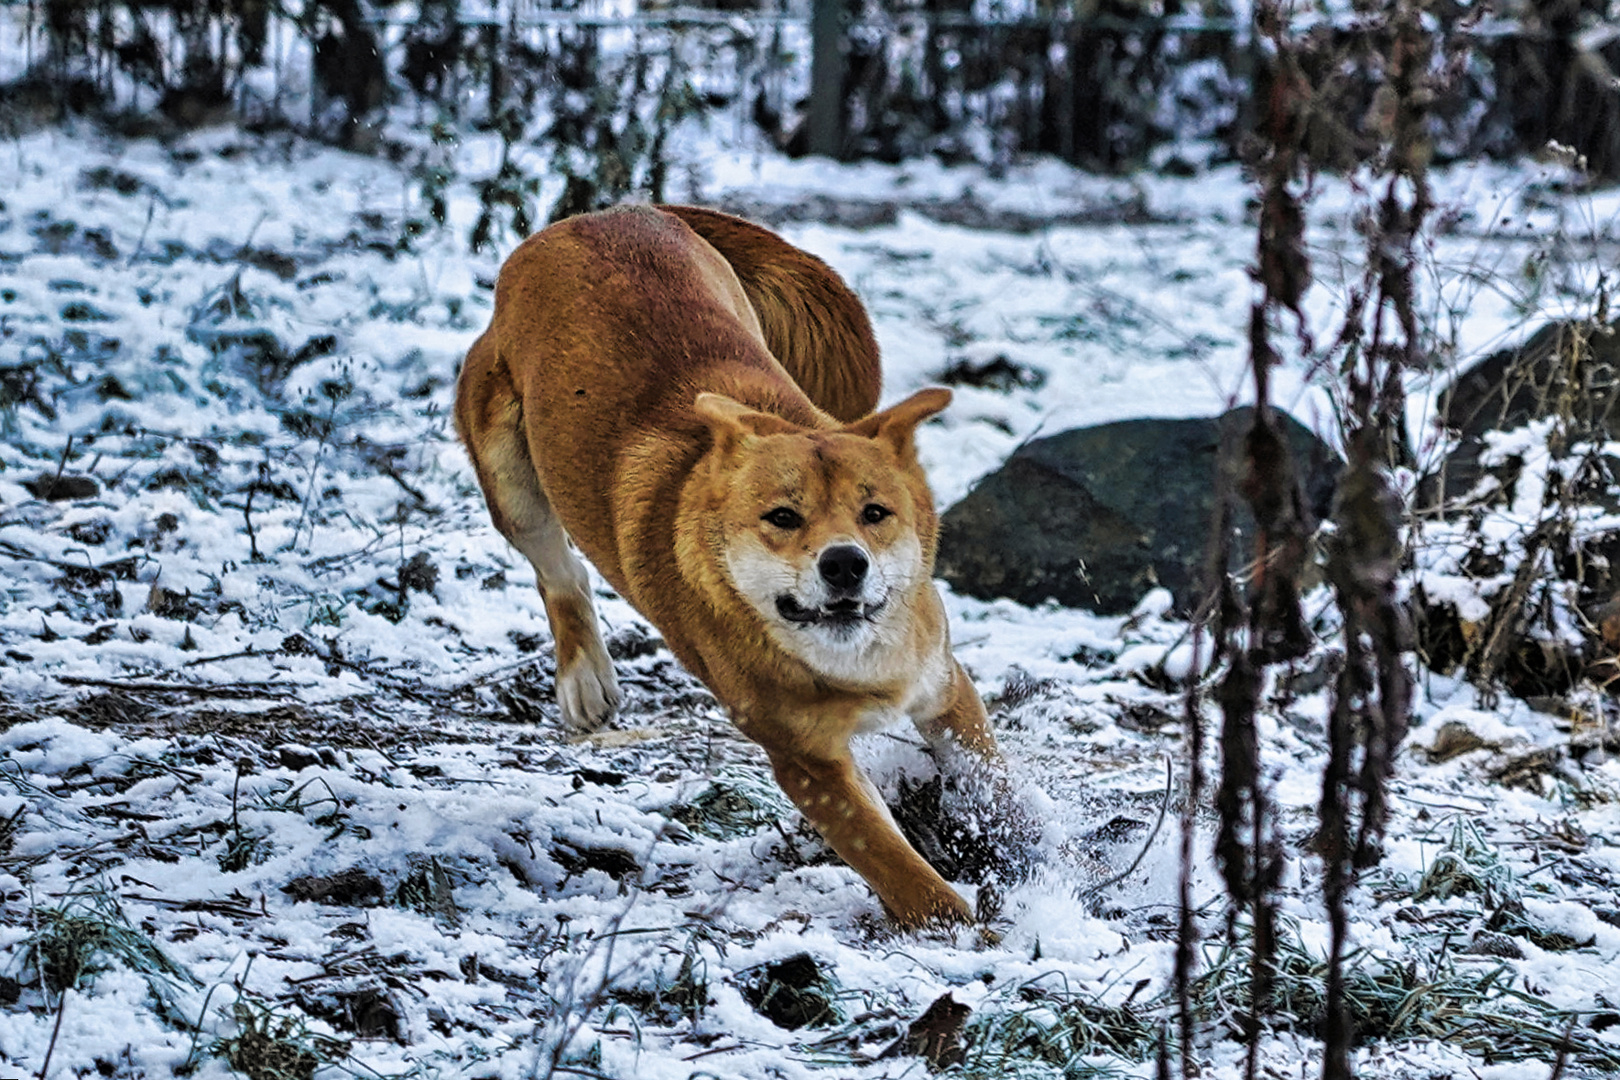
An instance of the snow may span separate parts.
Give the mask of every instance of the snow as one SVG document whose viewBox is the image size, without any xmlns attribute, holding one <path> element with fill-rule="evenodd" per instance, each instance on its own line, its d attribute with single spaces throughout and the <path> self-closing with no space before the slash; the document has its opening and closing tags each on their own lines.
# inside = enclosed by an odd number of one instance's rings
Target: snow
<svg viewBox="0 0 1620 1080">
<path fill-rule="evenodd" d="M 0 974 L 21 982 L 19 1004 L 0 1012 L 0 1061 L 37 1073 L 63 1008 L 51 1075 L 168 1075 L 190 1058 L 202 1079 L 230 1074 L 215 1047 L 242 1031 L 234 1004 L 284 1015 L 363 985 L 382 989 L 400 1017 L 402 1041 L 345 1034 L 355 1072 L 537 1076 L 565 1033 L 577 1068 L 615 1077 L 918 1076 L 917 1059 L 876 1055 L 947 990 L 985 1019 L 1022 1007 L 1028 983 L 1144 1006 L 1167 990 L 1178 877 L 1176 815 L 1147 843 L 1185 733 L 1178 683 L 1197 659 L 1160 590 L 1125 618 L 944 594 L 959 658 L 997 707 L 996 730 L 1041 833 L 1035 874 L 1006 886 L 994 943 L 971 930 L 895 935 L 865 883 L 829 856 L 772 788 L 762 759 L 661 649 L 618 662 L 632 707 L 605 738 L 568 743 L 551 700 L 548 627 L 527 567 L 493 530 L 447 419 L 458 358 L 486 322 L 499 254 L 464 251 L 477 203 L 466 183 L 451 190 L 450 229 L 395 249 L 413 183 L 396 167 L 287 139 L 206 131 L 170 146 L 58 130 L 15 138 L 0 161 L 0 366 L 40 369 L 55 416 L 22 402 L 0 417 L 0 912 Z M 783 209 L 817 196 L 900 206 L 889 226 L 789 221 L 780 231 L 833 264 L 869 303 L 886 360 L 885 403 L 934 381 L 952 360 L 1007 358 L 1046 381 L 1004 392 L 965 388 L 918 444 L 941 507 L 954 501 L 1027 439 L 1126 417 L 1210 416 L 1242 401 L 1253 235 L 1240 173 L 1098 179 L 1040 159 L 1007 170 L 795 161 L 692 133 L 687 201 Z M 1588 757 L 1536 792 L 1489 779 L 1503 755 L 1564 746 L 1567 723 L 1433 675 L 1420 692 L 1418 734 L 1402 755 L 1386 861 L 1356 896 L 1354 941 L 1392 959 L 1430 956 L 1443 939 L 1400 913 L 1478 921 L 1482 896 L 1414 903 L 1411 891 L 1461 819 L 1475 823 L 1523 887 L 1526 919 L 1583 944 L 1500 962 L 1522 992 L 1587 1016 L 1609 1008 L 1620 979 L 1620 932 L 1598 912 L 1620 888 L 1620 763 Z M 1573 312 L 1597 251 L 1613 252 L 1620 196 L 1573 194 L 1556 168 L 1463 166 L 1436 178 L 1457 225 L 1433 240 L 1425 283 L 1432 320 L 1458 358 L 1523 337 L 1543 316 Z M 146 979 L 115 962 L 59 999 L 24 965 L 40 912 L 107 898 L 199 983 L 174 988 L 183 1023 L 162 1016 Z M 1261 726 L 1290 853 L 1287 909 L 1309 951 L 1326 948 L 1318 865 L 1304 852 L 1319 790 L 1325 701 L 1320 693 L 1269 703 Z M 745 1000 L 746 972 L 807 951 L 836 983 L 843 1018 L 828 1029 L 781 1030 Z M 1357 248 L 1354 185 L 1323 180 L 1311 209 L 1318 287 L 1306 307 L 1320 338 L 1327 335 Z M 237 277 L 254 317 L 290 353 L 332 334 L 336 343 L 278 380 L 196 332 L 205 303 Z M 1548 1062 L 1495 1063 L 1432 1040 L 1361 1049 L 1362 1075 L 1546 1077 Z M 861 740 L 857 751 L 888 796 L 931 767 L 915 736 L 898 730 Z M 1280 405 L 1326 435 L 1336 402 L 1307 357 L 1291 356 L 1273 380 Z M 720 837 L 673 820 L 715 782 L 743 792 L 764 815 Z M 325 904 L 284 893 L 289 880 L 353 869 L 371 876 L 382 898 Z M 952 201 L 1059 222 L 1033 231 L 966 228 L 938 210 Z M 1320 1068 L 1309 1032 L 1276 1032 L 1263 1051 L 1280 1075 Z M 97 479 L 99 495 L 79 502 L 41 503 L 22 485 L 59 470 Z M 1454 720 L 1493 746 L 1438 765 L 1417 751 Z M 1193 895 L 1220 934 L 1219 884 L 1201 825 Z M 616 643 L 648 632 L 629 606 L 599 588 L 603 626 Z M 1241 1049 L 1213 1034 L 1198 1051 L 1216 1078 L 1240 1075 Z M 683 980 L 701 982 L 702 1008 L 635 1011 Z M 1516 276 L 1528 253 L 1561 245 L 1569 260 L 1531 284 Z M 1437 569 L 1424 587 L 1475 617 L 1477 596 Z M 399 569 L 420 554 L 438 573 L 429 590 L 402 586 Z M 1554 853 L 1528 841 L 1558 822 L 1586 841 Z M 1426 434 L 1434 385 L 1414 385 L 1414 431 Z M 139 179 L 135 197 L 92 183 L 99 168 Z M 166 681 L 195 685 L 195 698 L 136 691 Z M 1092 898 L 1080 898 L 1128 866 L 1147 842 L 1140 867 Z M 1126 1075 L 1151 1076 L 1151 1062 L 1107 1059 Z M 82 239 L 96 229 L 118 254 L 108 258 Z M 1122 840 L 1101 829 L 1118 817 L 1137 825 Z M 77 300 L 106 318 L 65 318 Z M 310 1032 L 343 1034 L 311 1012 Z"/>
</svg>

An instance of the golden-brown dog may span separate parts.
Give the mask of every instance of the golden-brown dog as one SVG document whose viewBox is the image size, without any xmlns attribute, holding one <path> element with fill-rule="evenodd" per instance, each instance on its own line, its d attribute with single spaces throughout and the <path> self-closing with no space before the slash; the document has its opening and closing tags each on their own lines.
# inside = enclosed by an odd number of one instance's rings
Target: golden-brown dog
<svg viewBox="0 0 1620 1080">
<path fill-rule="evenodd" d="M 877 348 L 862 305 L 828 266 L 764 229 L 717 212 L 685 207 L 626 207 L 564 220 L 531 237 L 513 253 L 498 276 L 492 324 L 471 348 L 459 379 L 455 416 L 497 527 L 533 564 L 555 638 L 558 704 L 569 727 L 587 731 L 610 717 L 621 698 L 594 614 L 585 568 L 569 549 L 570 537 L 616 589 L 654 624 L 678 659 L 716 694 L 744 733 L 765 749 L 779 783 L 837 853 L 871 883 L 894 918 L 905 926 L 971 918 L 966 902 L 910 847 L 850 752 L 850 737 L 905 716 L 939 749 L 963 748 L 983 762 L 997 759 L 985 711 L 970 681 L 951 655 L 943 607 L 931 581 L 938 523 L 912 441 L 915 426 L 949 404 L 950 391 L 929 388 L 873 416 L 880 380 Z"/>
</svg>

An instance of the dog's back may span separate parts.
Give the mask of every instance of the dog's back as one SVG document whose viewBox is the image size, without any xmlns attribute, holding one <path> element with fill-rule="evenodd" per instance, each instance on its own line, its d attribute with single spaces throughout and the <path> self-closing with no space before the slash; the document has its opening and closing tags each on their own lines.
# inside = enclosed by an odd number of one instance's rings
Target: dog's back
<svg viewBox="0 0 1620 1080">
<path fill-rule="evenodd" d="M 828 265 L 757 225 L 716 211 L 686 206 L 630 207 L 567 219 L 530 238 L 513 253 L 497 284 L 497 319 L 469 355 L 470 385 L 498 363 L 502 340 L 529 337 L 554 343 L 554 354 L 568 352 L 571 338 L 583 336 L 597 353 L 587 329 L 634 336 L 638 343 L 616 352 L 624 357 L 655 350 L 658 382 L 668 384 L 672 368 L 742 359 L 744 351 L 728 340 L 740 325 L 758 329 L 766 349 L 816 407 L 842 423 L 855 420 L 875 409 L 882 385 L 879 352 L 864 306 Z M 465 435 L 470 418 L 459 407 L 457 419 Z M 745 302 L 739 304 L 733 290 L 740 285 Z M 725 266 L 709 265 L 717 253 Z M 515 387 L 526 398 L 530 387 Z"/>
</svg>

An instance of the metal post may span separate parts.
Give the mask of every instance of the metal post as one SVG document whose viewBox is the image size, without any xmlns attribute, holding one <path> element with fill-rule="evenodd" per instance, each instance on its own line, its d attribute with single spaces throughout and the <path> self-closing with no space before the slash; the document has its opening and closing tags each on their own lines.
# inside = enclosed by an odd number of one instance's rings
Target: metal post
<svg viewBox="0 0 1620 1080">
<path fill-rule="evenodd" d="M 845 64 L 844 49 L 844 26 L 845 0 L 812 0 L 811 23 L 812 48 L 811 87 L 808 118 L 808 148 L 811 153 L 836 158 L 842 157 L 844 145 L 843 85 Z"/>
</svg>

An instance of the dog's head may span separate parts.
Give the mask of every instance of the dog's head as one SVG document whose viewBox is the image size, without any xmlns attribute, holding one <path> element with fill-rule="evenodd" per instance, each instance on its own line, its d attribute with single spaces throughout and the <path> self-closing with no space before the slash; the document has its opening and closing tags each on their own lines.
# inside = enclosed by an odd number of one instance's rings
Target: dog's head
<svg viewBox="0 0 1620 1080">
<path fill-rule="evenodd" d="M 834 431 L 810 430 L 712 393 L 699 394 L 694 409 L 710 428 L 713 441 L 709 533 L 728 584 L 762 617 L 776 642 L 818 672 L 841 681 L 857 681 L 907 641 L 917 590 L 930 586 L 938 519 L 912 442 L 916 426 L 948 405 L 950 391 L 933 387 L 886 410 Z"/>
</svg>

